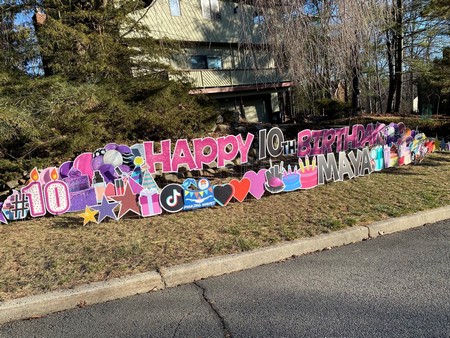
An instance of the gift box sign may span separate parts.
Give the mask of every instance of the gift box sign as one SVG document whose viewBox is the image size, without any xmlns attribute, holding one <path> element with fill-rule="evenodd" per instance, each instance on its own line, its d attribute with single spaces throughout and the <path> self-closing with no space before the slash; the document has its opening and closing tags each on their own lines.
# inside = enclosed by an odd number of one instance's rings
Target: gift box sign
<svg viewBox="0 0 450 338">
<path fill-rule="evenodd" d="M 80 170 L 72 168 L 69 172 L 67 177 L 62 180 L 67 184 L 69 190 L 70 204 L 70 208 L 67 212 L 74 212 L 81 211 L 85 210 L 86 206 L 90 206 L 97 205 L 97 200 L 96 196 L 95 189 L 90 186 L 90 180 L 88 175 L 83 175 Z"/>
<path fill-rule="evenodd" d="M 139 203 L 141 208 L 141 214 L 143 217 L 147 217 L 157 215 L 162 213 L 162 211 L 161 207 L 159 203 L 159 195 L 156 191 L 144 189 L 140 193 L 139 199 Z"/>
<path fill-rule="evenodd" d="M 97 205 L 97 200 L 95 190 L 94 188 L 90 188 L 82 191 L 72 192 L 69 193 L 70 201 L 71 204 L 69 209 L 68 212 L 84 211 L 87 205 L 88 206 L 92 206 Z"/>
<path fill-rule="evenodd" d="M 89 176 L 87 175 L 82 175 L 81 171 L 77 169 L 72 168 L 69 172 L 68 175 L 70 175 L 62 180 L 67 184 L 67 185 L 69 189 L 69 192 L 76 192 L 89 189 L 91 187 L 90 182 Z"/>
</svg>

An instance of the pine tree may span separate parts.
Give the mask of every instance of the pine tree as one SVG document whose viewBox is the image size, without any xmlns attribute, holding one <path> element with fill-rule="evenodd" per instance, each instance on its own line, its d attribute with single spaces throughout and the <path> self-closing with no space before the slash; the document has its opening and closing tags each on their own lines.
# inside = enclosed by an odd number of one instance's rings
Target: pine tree
<svg viewBox="0 0 450 338">
<path fill-rule="evenodd" d="M 167 74 L 168 66 L 160 61 L 176 50 L 176 46 L 168 41 L 154 41 L 134 11 L 146 5 L 139 0 L 124 0 L 119 3 L 78 0 L 70 1 L 42 0 L 23 0 L 31 2 L 11 7 L 0 2 L 0 21 L 9 31 L 2 31 L 0 42 L 7 52 L 0 55 L 0 158 L 4 159 L 0 164 L 0 181 L 7 177 L 3 171 L 26 171 L 35 165 L 44 166 L 56 165 L 73 158 L 81 152 L 90 151 L 111 142 L 130 144 L 150 140 L 200 136 L 214 119 L 213 107 L 201 97 L 189 95 L 190 86 L 188 82 L 169 80 Z M 13 14 L 37 8 L 33 25 L 26 26 L 28 35 L 17 36 L 17 22 Z M 36 64 L 36 60 L 41 60 L 40 74 L 30 74 L 30 64 Z"/>
<path fill-rule="evenodd" d="M 3 71 L 19 70 L 20 71 L 33 71 L 30 67 L 37 62 L 37 50 L 35 47 L 35 39 L 31 23 L 22 18 L 29 13 L 31 4 L 28 0 L 8 0 L 6 1 L 0 0 L 0 69 Z"/>
<path fill-rule="evenodd" d="M 37 34 L 40 52 L 44 65 L 44 69 L 47 75 L 61 75 L 73 80 L 95 83 L 106 80 L 129 78 L 132 74 L 133 69 L 152 71 L 156 69 L 163 70 L 168 67 L 158 61 L 162 56 L 166 56 L 170 50 L 152 39 L 146 27 L 139 22 L 140 18 L 130 14 L 145 5 L 139 0 L 129 0 L 121 1 L 119 5 L 107 0 L 102 1 L 84 0 L 66 1 L 44 0 L 44 9 L 37 12 L 34 20 Z"/>
</svg>

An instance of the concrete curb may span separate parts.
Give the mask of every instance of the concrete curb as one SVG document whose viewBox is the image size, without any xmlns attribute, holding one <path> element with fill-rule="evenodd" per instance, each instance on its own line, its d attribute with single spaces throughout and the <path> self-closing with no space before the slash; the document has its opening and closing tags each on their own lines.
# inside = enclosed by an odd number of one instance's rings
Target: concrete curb
<svg viewBox="0 0 450 338">
<path fill-rule="evenodd" d="M 104 302 L 115 299 L 122 298 L 140 293 L 145 293 L 156 289 L 160 289 L 164 288 L 164 284 L 159 273 L 155 271 L 130 276 L 125 278 L 119 278 L 104 282 L 95 282 L 68 290 L 57 291 L 35 296 L 26 297 L 0 303 L 0 324 L 15 320 L 42 316 L 47 314 L 81 306 Z"/>
<path fill-rule="evenodd" d="M 355 227 L 310 238 L 302 239 L 252 251 L 224 256 L 214 257 L 172 267 L 164 267 L 157 271 L 152 271 L 127 277 L 114 279 L 109 281 L 92 283 L 69 290 L 57 291 L 35 296 L 26 297 L 8 301 L 0 302 L 0 324 L 15 320 L 37 317 L 54 312 L 66 310 L 78 306 L 90 305 L 133 295 L 189 283 L 200 279 L 239 271 L 283 260 L 291 257 L 361 241 L 370 238 L 401 231 L 450 218 L 450 205 L 445 207 L 379 222 L 366 226 Z"/>
<path fill-rule="evenodd" d="M 432 223 L 444 220 L 450 218 L 450 205 L 447 206 L 422 212 L 419 212 L 414 214 L 386 220 L 378 222 L 372 224 L 367 226 L 369 230 L 369 234 L 370 238 L 375 238 L 381 235 L 389 234 L 413 228 L 421 226 L 428 223 Z"/>
<path fill-rule="evenodd" d="M 167 287 L 171 287 L 186 283 L 190 283 L 203 278 L 211 277 L 253 268 L 258 266 L 275 262 L 291 257 L 313 252 L 330 247 L 334 247 L 361 241 L 368 238 L 368 229 L 365 227 L 356 227 L 339 231 L 310 238 L 302 239 L 280 244 L 270 247 L 264 248 L 242 253 L 205 259 L 186 264 L 170 267 L 161 268 L 160 272 Z"/>
</svg>

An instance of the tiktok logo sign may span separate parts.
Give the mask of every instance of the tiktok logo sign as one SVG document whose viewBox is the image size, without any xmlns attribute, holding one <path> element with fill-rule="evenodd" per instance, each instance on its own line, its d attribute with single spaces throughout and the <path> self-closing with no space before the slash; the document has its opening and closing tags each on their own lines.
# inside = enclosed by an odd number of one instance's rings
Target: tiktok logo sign
<svg viewBox="0 0 450 338">
<path fill-rule="evenodd" d="M 161 192 L 160 197 L 160 204 L 162 208 L 166 211 L 171 213 L 175 213 L 181 211 L 184 206 L 183 191 L 183 187 L 178 184 L 170 184 L 165 186 Z"/>
</svg>

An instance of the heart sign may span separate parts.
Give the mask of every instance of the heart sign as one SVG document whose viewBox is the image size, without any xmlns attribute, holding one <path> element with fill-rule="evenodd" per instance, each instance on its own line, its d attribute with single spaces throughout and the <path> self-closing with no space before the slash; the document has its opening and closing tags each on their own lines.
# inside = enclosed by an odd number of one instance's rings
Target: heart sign
<svg viewBox="0 0 450 338">
<path fill-rule="evenodd" d="M 248 193 L 250 188 L 251 183 L 249 179 L 248 178 L 244 178 L 241 180 L 233 179 L 228 183 L 234 187 L 234 196 L 240 203 L 244 200 Z"/>
<path fill-rule="evenodd" d="M 226 206 L 232 198 L 234 194 L 234 190 L 235 191 L 233 186 L 229 184 L 225 184 L 223 185 L 217 185 L 213 187 L 214 197 L 215 201 L 221 206 Z"/>
<path fill-rule="evenodd" d="M 255 197 L 257 199 L 261 199 L 265 191 L 264 185 L 266 181 L 266 177 L 265 172 L 266 174 L 267 169 L 260 169 L 257 174 L 255 171 L 249 171 L 244 174 L 244 178 L 248 178 L 251 182 L 249 191 L 251 195 Z"/>
</svg>

